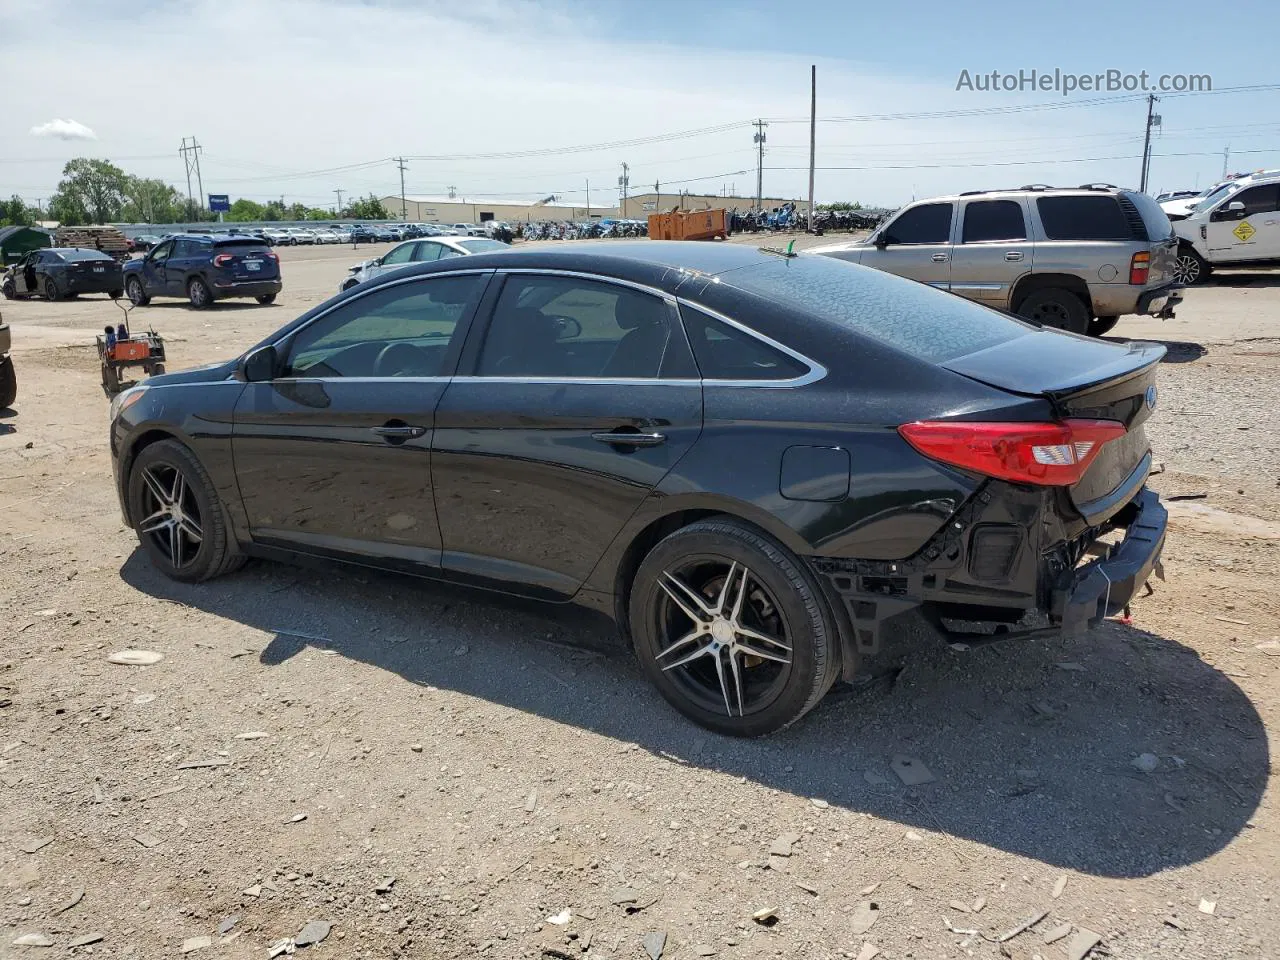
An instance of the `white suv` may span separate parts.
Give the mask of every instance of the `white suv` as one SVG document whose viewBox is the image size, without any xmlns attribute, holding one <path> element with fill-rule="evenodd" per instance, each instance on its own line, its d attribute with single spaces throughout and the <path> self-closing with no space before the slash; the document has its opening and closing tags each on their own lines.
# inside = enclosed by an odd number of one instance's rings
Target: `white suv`
<svg viewBox="0 0 1280 960">
<path fill-rule="evenodd" d="M 1179 282 L 1188 285 L 1203 282 L 1216 266 L 1280 266 L 1280 171 L 1265 171 L 1260 173 L 1225 182 L 1197 203 L 1185 218 L 1171 217 L 1179 243 L 1175 275 Z"/>
</svg>

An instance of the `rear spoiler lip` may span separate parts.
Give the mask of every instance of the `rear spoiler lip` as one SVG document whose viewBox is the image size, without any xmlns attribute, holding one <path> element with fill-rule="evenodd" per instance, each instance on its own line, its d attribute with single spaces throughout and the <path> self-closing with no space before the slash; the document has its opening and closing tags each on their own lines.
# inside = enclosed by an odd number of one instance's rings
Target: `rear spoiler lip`
<svg viewBox="0 0 1280 960">
<path fill-rule="evenodd" d="M 1066 337 L 1055 332 L 1040 331 L 940 364 L 947 370 L 1009 393 L 1021 396 L 1057 399 L 1078 394 L 1105 384 L 1116 383 L 1142 376 L 1163 359 L 1168 350 L 1161 344 L 1137 341 L 1123 345 L 1070 336 Z M 1010 358 L 998 358 L 1001 353 L 1009 353 L 1009 344 L 1044 336 L 1054 338 L 1054 343 L 1044 343 L 1044 351 L 1024 352 L 1031 344 L 1016 349 L 1018 359 L 1048 361 L 1049 366 L 1058 354 L 1064 359 L 1090 360 L 1090 367 L 1082 379 L 1079 375 L 1065 379 L 1037 378 L 1035 383 L 1018 383 L 1018 373 L 1010 371 Z M 1102 351 L 1113 355 L 1099 363 L 1093 355 Z"/>
</svg>

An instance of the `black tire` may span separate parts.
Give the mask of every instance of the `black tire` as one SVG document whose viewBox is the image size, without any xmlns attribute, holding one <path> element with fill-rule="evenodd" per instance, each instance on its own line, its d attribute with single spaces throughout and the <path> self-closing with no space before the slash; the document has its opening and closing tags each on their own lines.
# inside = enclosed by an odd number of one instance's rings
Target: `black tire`
<svg viewBox="0 0 1280 960">
<path fill-rule="evenodd" d="M 258 296 L 254 299 L 261 305 L 269 305 L 275 302 L 277 295 L 275 293 Z"/>
<path fill-rule="evenodd" d="M 352 278 L 344 282 L 342 286 L 342 289 L 344 292 L 358 285 L 360 281 Z"/>
<path fill-rule="evenodd" d="M 12 281 L 6 281 L 2 284 L 0 284 L 0 296 L 1 294 L 5 300 L 13 300 L 16 296 L 16 288 Z"/>
<path fill-rule="evenodd" d="M 5 409 L 11 407 L 17 397 L 17 384 L 15 368 L 11 357 L 2 357 L 0 361 L 0 409 Z"/>
<path fill-rule="evenodd" d="M 169 578 L 184 582 L 199 582 L 223 575 L 239 567 L 245 560 L 231 534 L 225 511 L 203 466 L 189 448 L 174 439 L 149 444 L 135 459 L 130 470 L 127 491 L 129 507 L 135 530 L 152 563 Z M 163 498 L 178 490 L 181 522 L 173 521 L 157 530 L 146 530 L 147 522 L 161 516 L 168 507 Z M 171 530 L 177 526 L 176 544 Z M 192 521 L 199 540 L 192 534 Z M 176 485 L 176 477 L 181 477 L 181 485 Z"/>
<path fill-rule="evenodd" d="M 108 295 L 111 300 L 117 300 L 123 297 L 123 290 L 113 290 L 108 292 Z"/>
<path fill-rule="evenodd" d="M 1066 289 L 1049 287 L 1033 291 L 1022 301 L 1017 312 L 1022 317 L 1044 326 L 1079 334 L 1087 333 L 1089 323 L 1089 311 L 1077 295 Z"/>
<path fill-rule="evenodd" d="M 1111 331 L 1117 324 L 1119 320 L 1119 316 L 1108 316 L 1106 317 L 1098 317 L 1091 320 L 1089 324 L 1088 332 L 1090 336 L 1100 337 Z"/>
<path fill-rule="evenodd" d="M 40 282 L 40 289 L 45 299 L 51 302 L 58 301 L 62 296 L 55 279 L 46 275 Z"/>
<path fill-rule="evenodd" d="M 164 363 L 158 362 L 150 365 L 149 369 L 147 371 L 148 376 L 161 376 L 165 374 L 166 370 Z"/>
<path fill-rule="evenodd" d="M 126 282 L 126 293 L 132 303 L 136 306 L 144 306 L 150 303 L 151 298 L 147 295 L 140 279 L 136 277 L 130 277 Z"/>
<path fill-rule="evenodd" d="M 103 363 L 101 370 L 101 378 L 103 387 L 108 396 L 113 396 L 120 392 L 121 384 L 118 369 L 107 363 Z"/>
<path fill-rule="evenodd" d="M 1205 282 L 1212 273 L 1212 266 L 1191 247 L 1184 245 L 1179 247 L 1175 263 L 1174 274 L 1174 280 L 1187 286 L 1194 286 Z"/>
<path fill-rule="evenodd" d="M 190 304 L 195 309 L 205 309 L 213 303 L 212 295 L 207 284 L 202 277 L 197 276 L 190 279 L 187 285 L 187 291 Z"/>
<path fill-rule="evenodd" d="M 793 552 L 762 532 L 726 517 L 706 520 L 679 529 L 657 544 L 641 563 L 633 581 L 628 615 L 636 652 L 649 679 L 675 708 L 698 724 L 729 736 L 755 737 L 778 732 L 803 717 L 826 693 L 840 673 L 840 646 L 837 628 L 818 583 Z M 738 623 L 759 633 L 784 639 L 787 644 L 744 637 L 730 627 L 723 633 L 693 630 L 693 619 L 673 598 L 672 576 L 692 587 L 711 605 L 729 581 L 744 597 Z M 755 648 L 788 658 L 785 663 L 741 652 L 737 644 L 749 641 Z M 684 651 L 663 662 L 677 648 L 708 653 L 683 666 Z M 736 661 L 743 680 L 731 694 L 729 683 L 718 676 L 730 677 Z M 734 580 L 736 564 L 747 572 L 746 581 Z"/>
</svg>

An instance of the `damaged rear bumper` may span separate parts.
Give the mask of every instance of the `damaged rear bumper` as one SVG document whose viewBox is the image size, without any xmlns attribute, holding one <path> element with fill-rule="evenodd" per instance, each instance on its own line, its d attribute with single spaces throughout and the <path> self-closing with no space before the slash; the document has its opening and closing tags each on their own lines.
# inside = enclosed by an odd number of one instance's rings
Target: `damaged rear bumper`
<svg viewBox="0 0 1280 960">
<path fill-rule="evenodd" d="M 976 645 L 996 640 L 1079 632 L 1122 610 L 1159 566 L 1169 516 L 1156 493 L 1143 486 L 1106 521 L 1090 527 L 1075 509 L 1065 509 L 1055 489 L 1022 487 L 992 480 L 955 514 L 920 552 L 900 562 L 813 558 L 809 562 L 821 581 L 843 629 L 846 672 L 855 670 L 859 656 L 879 649 L 882 631 L 903 614 L 918 613 L 946 642 Z M 1118 543 L 1105 543 L 1101 537 L 1124 531 Z M 947 622 L 972 624 L 974 629 L 949 626 Z"/>
</svg>

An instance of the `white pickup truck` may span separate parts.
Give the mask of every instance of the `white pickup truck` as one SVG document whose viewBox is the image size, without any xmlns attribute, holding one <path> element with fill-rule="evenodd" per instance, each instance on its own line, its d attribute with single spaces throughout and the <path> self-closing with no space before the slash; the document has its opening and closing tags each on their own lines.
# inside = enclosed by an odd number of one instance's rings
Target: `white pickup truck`
<svg viewBox="0 0 1280 960">
<path fill-rule="evenodd" d="M 1215 268 L 1229 266 L 1280 266 L 1280 171 L 1265 171 L 1260 173 L 1225 182 L 1199 201 L 1185 217 L 1169 216 L 1179 243 L 1175 274 L 1177 281 L 1187 285 L 1203 282 Z"/>
</svg>

